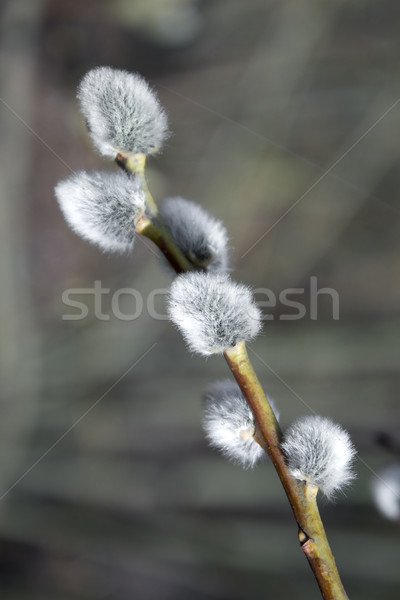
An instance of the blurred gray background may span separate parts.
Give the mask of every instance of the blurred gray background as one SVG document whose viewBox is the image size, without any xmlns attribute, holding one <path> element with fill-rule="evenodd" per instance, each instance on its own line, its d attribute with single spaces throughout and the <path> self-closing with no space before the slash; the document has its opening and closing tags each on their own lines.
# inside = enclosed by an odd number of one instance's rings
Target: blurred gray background
<svg viewBox="0 0 400 600">
<path fill-rule="evenodd" d="M 135 321 L 120 321 L 111 314 L 111 295 L 120 288 L 134 288 L 146 295 L 156 288 L 168 287 L 170 276 L 140 240 L 131 256 L 106 256 L 68 230 L 54 198 L 53 186 L 73 169 L 112 168 L 90 146 L 75 97 L 76 86 L 88 69 L 102 64 L 139 72 L 151 81 L 167 111 L 173 133 L 161 155 L 151 161 L 148 176 L 156 199 L 177 194 L 198 202 L 225 221 L 230 237 L 234 278 L 278 293 L 285 288 L 304 288 L 307 308 L 310 276 L 317 277 L 318 286 L 336 289 L 340 298 L 340 319 L 333 320 L 330 297 L 318 297 L 318 319 L 281 320 L 283 308 L 278 302 L 250 354 L 263 385 L 279 406 L 283 427 L 302 414 L 317 412 L 340 422 L 350 431 L 359 452 L 356 483 L 332 505 L 321 501 L 321 511 L 345 586 L 352 600 L 399 598 L 400 528 L 379 516 L 369 494 L 372 474 L 396 458 L 376 441 L 379 431 L 399 441 L 400 204 L 398 199 L 400 150 L 400 4 L 394 0 L 385 1 L 147 0 L 3 0 L 1 4 L 0 275 L 1 362 L 0 419 L 0 595 L 8 600 L 219 600 L 319 598 L 317 586 L 297 543 L 296 527 L 275 473 L 268 463 L 244 472 L 208 448 L 202 435 L 200 400 L 205 385 L 229 374 L 222 358 L 203 359 L 187 353 L 180 335 L 165 321 L 155 321 L 146 311 Z M 92 299 L 86 319 L 66 322 L 62 293 L 66 288 L 92 288 L 96 279 L 112 291 L 101 300 L 109 320 L 96 320 Z M 120 310 L 135 311 L 133 300 L 126 296 Z"/>
</svg>

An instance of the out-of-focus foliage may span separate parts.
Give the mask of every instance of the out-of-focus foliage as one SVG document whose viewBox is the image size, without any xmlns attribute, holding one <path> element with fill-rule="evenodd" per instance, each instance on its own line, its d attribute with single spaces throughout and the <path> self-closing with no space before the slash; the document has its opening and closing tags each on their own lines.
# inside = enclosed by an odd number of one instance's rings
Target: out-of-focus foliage
<svg viewBox="0 0 400 600">
<path fill-rule="evenodd" d="M 110 4 L 110 11 L 116 21 L 120 23 L 122 27 L 131 27 L 135 31 L 141 31 L 156 43 L 160 43 L 170 46 L 179 46 L 193 41 L 200 33 L 203 23 L 203 14 L 196 0 L 135 0 L 134 7 L 131 0 L 117 0 Z"/>
</svg>

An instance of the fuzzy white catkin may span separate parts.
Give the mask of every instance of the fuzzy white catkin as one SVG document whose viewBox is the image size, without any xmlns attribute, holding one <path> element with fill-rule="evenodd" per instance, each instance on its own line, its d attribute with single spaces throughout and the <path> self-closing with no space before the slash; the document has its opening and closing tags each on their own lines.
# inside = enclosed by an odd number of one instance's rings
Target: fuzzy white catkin
<svg viewBox="0 0 400 600">
<path fill-rule="evenodd" d="M 174 240 L 184 255 L 194 264 L 207 265 L 207 271 L 225 272 L 228 267 L 228 238 L 226 230 L 222 222 L 211 216 L 207 211 L 197 204 L 178 197 L 165 199 L 160 208 L 160 213 Z"/>
<path fill-rule="evenodd" d="M 253 467 L 266 453 L 254 439 L 255 427 L 255 420 L 252 412 L 236 382 L 227 379 L 213 383 L 205 392 L 202 403 L 202 423 L 207 438 L 211 445 L 219 450 L 229 459 L 245 468 Z M 269 401 L 278 419 L 279 415 L 272 401 Z"/>
<path fill-rule="evenodd" d="M 114 159 L 118 153 L 136 153 L 153 154 L 159 150 L 168 134 L 166 115 L 158 100 L 156 95 L 140 75 L 108 67 L 98 67 L 86 73 L 79 86 L 77 96 L 80 102 L 82 115 L 84 115 L 93 144 L 102 155 Z"/>
<path fill-rule="evenodd" d="M 120 171 L 112 172 L 90 172 L 80 171 L 59 182 L 55 188 L 55 193 L 61 209 L 67 222 L 74 231 L 83 238 L 95 244 L 105 251 L 123 252 L 132 248 L 135 235 L 135 220 L 145 209 L 145 197 L 138 177 Z"/>
<path fill-rule="evenodd" d="M 374 500 L 378 509 L 386 518 L 400 522 L 400 463 L 396 463 L 390 465 L 379 471 L 377 475 L 372 482 L 372 492 Z"/>
<path fill-rule="evenodd" d="M 282 450 L 286 457 L 291 474 L 297 479 L 309 482 L 317 486 L 329 498 L 346 485 L 355 477 L 351 469 L 353 459 L 356 452 L 353 446 L 348 433 L 338 425 L 326 418 L 319 416 L 306 416 L 298 419 L 285 431 L 281 445 Z"/>
<path fill-rule="evenodd" d="M 246 286 L 235 283 L 224 273 L 189 272 L 178 276 L 171 285 L 168 303 L 168 310 L 170 318 L 179 329 L 191 350 L 205 356 L 222 352 L 234 346 L 240 341 L 247 341 L 255 337 L 261 327 L 260 312 L 253 300 L 251 292 Z"/>
</svg>

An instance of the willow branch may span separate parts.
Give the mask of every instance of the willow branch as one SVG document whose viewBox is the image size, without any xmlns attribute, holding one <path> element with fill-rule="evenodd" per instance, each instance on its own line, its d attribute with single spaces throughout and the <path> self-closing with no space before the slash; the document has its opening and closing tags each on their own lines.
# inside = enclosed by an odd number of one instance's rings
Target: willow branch
<svg viewBox="0 0 400 600">
<path fill-rule="evenodd" d="M 318 488 L 306 482 L 299 482 L 291 475 L 280 447 L 281 433 L 278 423 L 248 357 L 244 341 L 225 351 L 224 356 L 240 388 L 254 415 L 256 426 L 255 438 L 269 456 L 277 472 L 286 493 L 298 526 L 298 537 L 302 550 L 306 556 L 318 584 L 324 600 L 348 600 L 339 575 L 325 532 L 318 509 L 316 499 Z M 159 215 L 158 208 L 149 190 L 145 176 L 145 155 L 138 154 L 125 157 L 119 154 L 115 162 L 126 171 L 136 173 L 141 179 L 146 198 L 146 214 L 139 218 L 136 224 L 137 231 L 151 240 L 156 244 L 176 272 L 180 273 L 204 267 L 193 263 L 180 251 Z"/>
<path fill-rule="evenodd" d="M 255 438 L 265 450 L 273 463 L 284 488 L 299 528 L 299 539 L 301 547 L 307 558 L 321 591 L 324 600 L 349 600 L 342 584 L 324 529 L 319 513 L 316 501 L 318 488 L 304 482 L 298 482 L 290 473 L 279 445 L 281 436 L 280 429 L 270 405 L 265 395 L 248 357 L 244 341 L 224 352 L 225 358 L 237 382 L 253 413 L 256 424 L 256 431 Z"/>
</svg>

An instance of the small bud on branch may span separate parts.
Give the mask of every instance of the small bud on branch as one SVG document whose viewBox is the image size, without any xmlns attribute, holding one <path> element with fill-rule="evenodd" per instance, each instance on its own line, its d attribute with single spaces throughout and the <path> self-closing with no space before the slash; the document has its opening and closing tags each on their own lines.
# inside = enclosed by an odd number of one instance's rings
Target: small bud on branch
<svg viewBox="0 0 400 600">
<path fill-rule="evenodd" d="M 281 445 L 282 450 L 286 457 L 290 472 L 296 479 L 308 482 L 316 486 L 329 498 L 349 483 L 354 477 L 351 467 L 356 452 L 347 432 L 329 419 L 319 416 L 306 416 L 298 419 L 285 431 Z"/>
<path fill-rule="evenodd" d="M 86 120 L 90 136 L 95 147 L 102 155 L 114 159 L 119 154 L 154 154 L 159 150 L 168 134 L 167 127 L 167 118 L 165 112 L 159 103 L 156 95 L 141 76 L 129 72 L 108 67 L 98 67 L 86 73 L 79 86 L 77 96 L 80 102 L 82 113 Z"/>
<path fill-rule="evenodd" d="M 135 221 L 143 213 L 145 206 L 144 193 L 138 178 L 127 174 L 121 171 L 113 172 L 91 172 L 79 171 L 58 183 L 55 188 L 55 193 L 61 209 L 67 222 L 76 233 L 85 239 L 97 245 L 104 251 L 124 252 L 132 248 L 135 236 Z"/>
<path fill-rule="evenodd" d="M 266 454 L 255 438 L 256 428 L 254 416 L 239 387 L 236 382 L 227 379 L 213 383 L 205 392 L 202 405 L 203 411 L 203 417 L 202 421 L 206 436 L 212 446 L 220 450 L 229 459 L 245 468 L 253 467 Z"/>
<path fill-rule="evenodd" d="M 225 272 L 228 267 L 228 250 L 227 246 L 228 240 L 227 232 L 222 222 L 211 216 L 207 211 L 197 204 L 181 198 L 167 198 L 160 206 L 159 211 L 175 242 L 186 257 L 196 266 L 204 266 L 209 271 Z"/>
<path fill-rule="evenodd" d="M 234 346 L 240 341 L 247 341 L 255 337 L 261 328 L 260 312 L 253 300 L 250 290 L 245 286 L 234 282 L 225 274 L 219 274 L 200 272 L 193 272 L 177 276 L 171 286 L 168 306 L 170 318 L 180 330 L 191 350 L 205 356 L 221 353 Z"/>
</svg>

